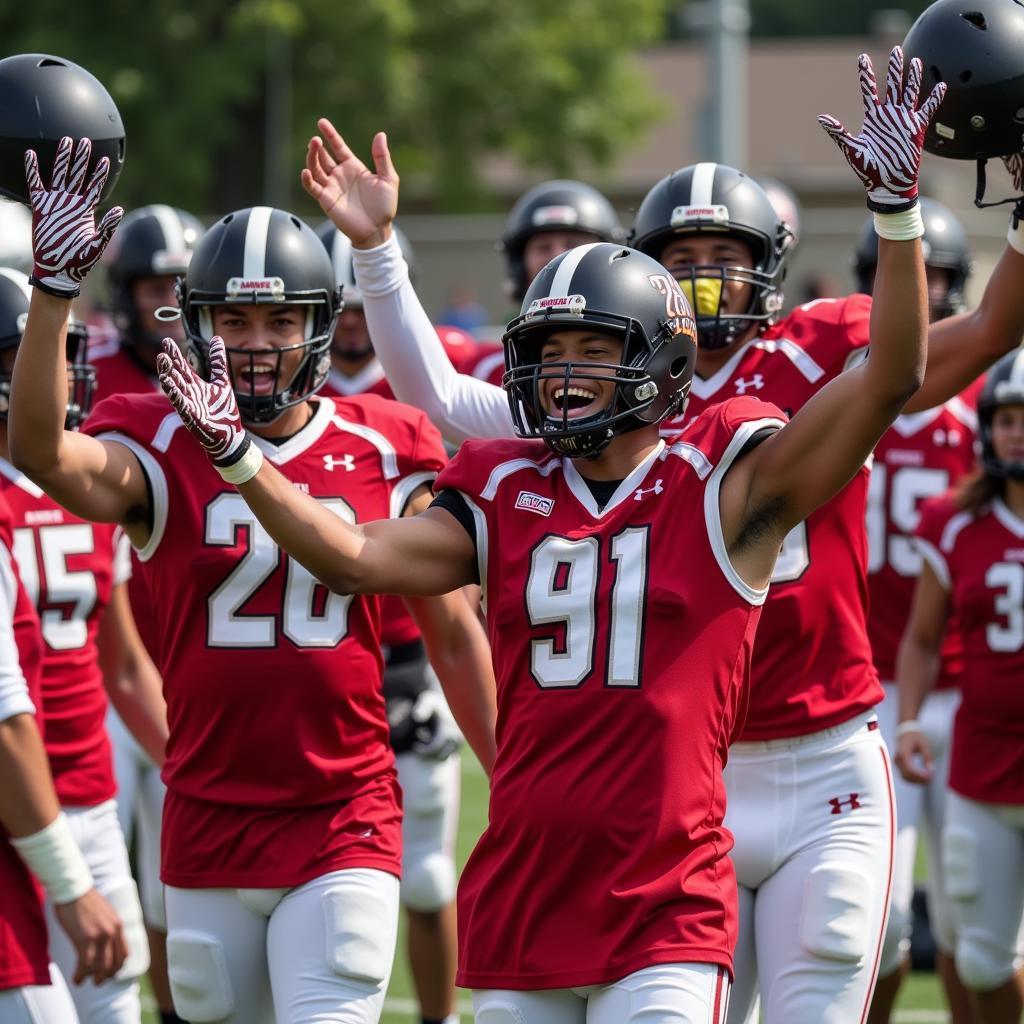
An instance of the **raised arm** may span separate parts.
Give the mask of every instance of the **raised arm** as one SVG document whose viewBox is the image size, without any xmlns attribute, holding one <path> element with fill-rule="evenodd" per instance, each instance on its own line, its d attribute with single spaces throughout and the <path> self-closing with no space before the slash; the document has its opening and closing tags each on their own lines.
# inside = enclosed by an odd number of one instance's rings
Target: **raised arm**
<svg viewBox="0 0 1024 1024">
<path fill-rule="evenodd" d="M 389 593 L 412 596 L 445 594 L 476 581 L 476 554 L 471 538 L 453 516 L 441 509 L 429 509 L 411 518 L 379 521 L 357 526 L 349 525 L 295 486 L 268 464 L 243 430 L 232 390 L 222 339 L 214 337 L 210 346 L 211 381 L 198 378 L 174 343 L 166 341 L 158 362 L 160 383 L 188 429 L 202 445 L 225 480 L 237 486 L 250 508 L 277 543 L 334 592 L 347 593 Z"/>
<path fill-rule="evenodd" d="M 324 137 L 314 136 L 310 141 L 302 181 L 304 188 L 352 243 L 354 268 L 364 299 L 364 311 L 375 351 L 397 398 L 423 410 L 447 440 L 457 443 L 468 438 L 514 437 L 511 415 L 504 390 L 454 369 L 409 280 L 408 268 L 392 232 L 392 221 L 397 210 L 399 178 L 392 162 L 385 133 L 378 133 L 373 140 L 375 172 L 371 172 L 352 151 L 328 119 L 321 119 L 317 124 Z"/>
<path fill-rule="evenodd" d="M 125 448 L 64 429 L 67 400 L 66 332 L 72 299 L 78 295 L 81 281 L 98 259 L 122 216 L 119 208 L 109 211 L 96 229 L 93 218 L 107 172 L 107 160 L 101 161 L 87 189 L 83 183 L 90 150 L 88 140 L 80 141 L 71 161 L 71 139 L 64 139 L 59 145 L 50 190 L 43 187 L 33 151 L 27 155 L 27 176 L 33 205 L 34 291 L 13 374 L 8 422 L 12 462 L 63 506 L 90 521 L 121 522 L 139 544 L 148 536 L 148 497 L 144 475 L 138 460 Z"/>
<path fill-rule="evenodd" d="M 1024 225 L 1018 216 L 1019 203 L 1011 218 L 1007 245 L 988 281 L 980 304 L 976 309 L 933 323 L 928 331 L 928 366 L 922 388 L 907 405 L 908 412 L 924 410 L 943 403 L 959 393 L 1002 356 L 1020 344 L 1024 333 Z M 1004 158 L 1018 194 L 1024 196 L 1024 156 L 1017 154 Z"/>
<path fill-rule="evenodd" d="M 925 273 L 919 237 L 924 233 L 917 198 L 918 171 L 925 130 L 942 97 L 945 86 L 937 86 L 919 111 L 917 103 L 921 77 L 920 61 L 912 61 L 904 86 L 902 52 L 897 46 L 890 57 L 885 98 L 879 102 L 869 57 L 861 55 L 859 62 L 866 117 L 859 136 L 850 136 L 838 121 L 823 116 L 820 120 L 865 184 L 880 240 L 869 358 L 830 382 L 795 415 L 790 423 L 741 459 L 725 480 L 722 493 L 723 523 L 735 564 L 750 584 L 763 585 L 770 574 L 778 544 L 785 533 L 836 494 L 862 466 L 880 437 L 920 385 L 925 367 L 927 316 Z"/>
</svg>

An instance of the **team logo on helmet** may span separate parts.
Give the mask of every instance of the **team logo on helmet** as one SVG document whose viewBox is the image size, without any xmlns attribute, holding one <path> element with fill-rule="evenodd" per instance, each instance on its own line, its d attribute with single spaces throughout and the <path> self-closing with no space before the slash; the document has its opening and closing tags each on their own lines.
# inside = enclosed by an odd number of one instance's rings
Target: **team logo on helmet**
<svg viewBox="0 0 1024 1024">
<path fill-rule="evenodd" d="M 235 277 L 228 279 L 225 291 L 229 297 L 245 294 L 259 293 L 283 297 L 285 293 L 284 281 L 279 277 L 275 277 L 260 279 L 250 279 Z"/>
<path fill-rule="evenodd" d="M 577 316 L 582 313 L 586 306 L 586 298 L 580 294 L 575 294 L 570 296 L 552 296 L 533 300 L 527 310 L 526 316 L 532 316 L 551 311 L 566 311 Z"/>
<path fill-rule="evenodd" d="M 676 227 L 696 221 L 710 221 L 721 224 L 727 224 L 730 220 L 728 207 L 724 205 L 690 206 L 678 206 L 673 209 L 670 222 L 672 227 Z"/>
</svg>

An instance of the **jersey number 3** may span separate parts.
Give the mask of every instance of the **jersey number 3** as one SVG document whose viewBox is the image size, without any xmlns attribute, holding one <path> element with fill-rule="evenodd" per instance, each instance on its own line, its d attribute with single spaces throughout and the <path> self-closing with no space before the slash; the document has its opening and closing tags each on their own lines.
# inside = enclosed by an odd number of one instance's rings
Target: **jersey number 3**
<svg viewBox="0 0 1024 1024">
<path fill-rule="evenodd" d="M 596 650 L 603 626 L 607 631 L 607 664 L 605 684 L 610 687 L 640 687 L 648 572 L 648 526 L 626 529 L 610 538 L 607 547 L 614 574 L 610 603 L 599 602 L 599 579 L 605 568 L 601 540 L 593 536 L 574 541 L 550 534 L 533 549 L 525 596 L 526 607 L 531 627 L 555 626 L 550 636 L 531 640 L 531 674 L 541 688 L 575 688 L 581 686 L 594 670 Z M 600 622 L 603 615 L 610 616 L 607 623 Z"/>
</svg>

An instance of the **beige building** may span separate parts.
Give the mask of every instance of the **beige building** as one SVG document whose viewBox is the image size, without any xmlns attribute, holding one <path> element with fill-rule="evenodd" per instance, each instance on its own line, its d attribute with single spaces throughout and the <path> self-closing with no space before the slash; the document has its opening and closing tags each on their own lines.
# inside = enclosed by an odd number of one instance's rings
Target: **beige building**
<svg viewBox="0 0 1024 1024">
<path fill-rule="evenodd" d="M 815 122 L 818 112 L 832 113 L 854 132 L 859 127 L 861 106 L 856 67 L 857 55 L 864 50 L 871 54 L 882 79 L 890 42 L 879 38 L 751 41 L 747 71 L 749 172 L 782 180 L 798 195 L 802 206 L 801 242 L 789 267 L 786 298 L 796 303 L 810 277 L 825 277 L 842 293 L 853 289 L 848 253 L 866 214 L 861 187 L 835 146 Z M 709 58 L 706 49 L 693 42 L 656 47 L 637 56 L 666 115 L 612 169 L 577 169 L 575 175 L 603 189 L 620 211 L 626 228 L 644 192 L 665 173 L 707 157 L 701 150 L 700 117 L 708 100 Z M 406 215 L 400 221 L 417 248 L 420 267 L 418 285 L 432 315 L 443 307 L 448 289 L 457 282 L 473 289 L 497 322 L 509 312 L 501 290 L 503 263 L 493 244 L 502 231 L 503 217 L 441 217 Z M 980 211 L 973 207 L 975 165 L 925 156 L 922 179 L 923 191 L 951 207 L 967 226 L 975 248 L 976 272 L 969 295 L 974 302 L 1005 238 L 1008 208 Z M 517 195 L 544 176 L 496 159 L 482 169 L 491 186 L 511 204 Z M 1009 179 L 1000 165 L 990 165 L 990 199 L 1009 195 Z"/>
</svg>

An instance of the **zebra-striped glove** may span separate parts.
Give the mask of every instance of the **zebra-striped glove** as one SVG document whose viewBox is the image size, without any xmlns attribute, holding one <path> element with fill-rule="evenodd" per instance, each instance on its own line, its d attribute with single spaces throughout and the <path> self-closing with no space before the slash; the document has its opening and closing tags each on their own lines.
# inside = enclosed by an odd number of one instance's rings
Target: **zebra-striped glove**
<svg viewBox="0 0 1024 1024">
<path fill-rule="evenodd" d="M 98 163 L 86 189 L 85 178 L 91 153 L 91 141 L 80 139 L 72 157 L 73 140 L 65 136 L 58 145 L 49 189 L 45 189 L 40 175 L 37 155 L 33 149 L 25 152 L 26 177 L 32 207 L 33 269 L 31 283 L 42 290 L 63 298 L 74 298 L 79 294 L 82 280 L 99 259 L 123 216 L 123 208 L 115 207 L 108 211 L 96 227 L 95 213 L 109 170 L 109 161 L 105 157 Z"/>
<path fill-rule="evenodd" d="M 920 59 L 912 58 L 904 86 L 904 58 L 902 48 L 897 45 L 890 53 L 884 102 L 879 101 L 872 63 L 867 54 L 861 54 L 858 60 L 861 88 L 865 111 L 863 123 L 859 135 L 851 135 L 838 120 L 828 115 L 819 115 L 818 121 L 835 142 L 867 190 L 867 206 L 875 212 L 895 213 L 911 209 L 918 202 L 918 175 L 926 128 L 945 95 L 946 83 L 937 83 L 925 102 L 918 108 L 922 71 Z"/>
</svg>

